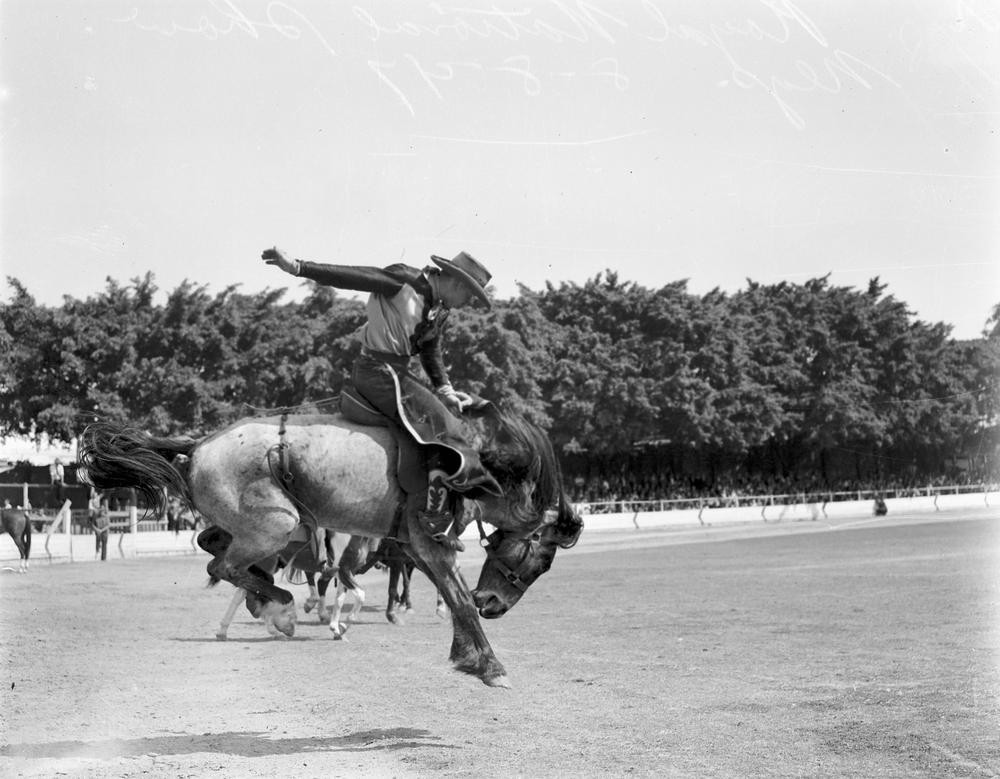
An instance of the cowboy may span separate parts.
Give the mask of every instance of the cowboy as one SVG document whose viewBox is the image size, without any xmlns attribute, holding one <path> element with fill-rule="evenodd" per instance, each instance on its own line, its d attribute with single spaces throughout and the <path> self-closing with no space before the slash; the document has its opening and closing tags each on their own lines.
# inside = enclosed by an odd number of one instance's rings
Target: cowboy
<svg viewBox="0 0 1000 779">
<path fill-rule="evenodd" d="M 485 288 L 492 275 L 475 258 L 463 251 L 450 260 L 432 254 L 433 264 L 420 269 L 399 263 L 383 268 L 324 264 L 287 258 L 282 251 L 272 247 L 261 254 L 265 262 L 293 275 L 333 287 L 370 293 L 367 303 L 367 323 L 360 329 L 361 352 L 354 365 L 352 379 L 356 391 L 371 405 L 428 450 L 426 506 L 417 515 L 429 534 L 457 549 L 463 548 L 457 537 L 462 529 L 449 508 L 453 503 L 450 491 L 463 494 L 473 488 L 499 495 L 502 489 L 479 461 L 478 453 L 464 440 L 455 420 L 473 400 L 467 393 L 457 391 L 449 381 L 441 350 L 441 335 L 450 310 L 479 303 L 491 307 Z M 417 356 L 433 387 L 433 392 L 409 372 L 411 357 Z"/>
</svg>

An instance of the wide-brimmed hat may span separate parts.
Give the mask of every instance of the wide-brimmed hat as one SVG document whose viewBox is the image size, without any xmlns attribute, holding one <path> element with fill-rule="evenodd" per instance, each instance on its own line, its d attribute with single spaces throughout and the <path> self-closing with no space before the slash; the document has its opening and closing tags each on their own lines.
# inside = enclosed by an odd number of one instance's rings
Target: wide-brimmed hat
<svg viewBox="0 0 1000 779">
<path fill-rule="evenodd" d="M 473 257 L 463 251 L 450 260 L 434 255 L 430 257 L 444 272 L 452 274 L 462 280 L 476 296 L 488 308 L 492 307 L 484 288 L 492 278 L 489 271 Z"/>
</svg>

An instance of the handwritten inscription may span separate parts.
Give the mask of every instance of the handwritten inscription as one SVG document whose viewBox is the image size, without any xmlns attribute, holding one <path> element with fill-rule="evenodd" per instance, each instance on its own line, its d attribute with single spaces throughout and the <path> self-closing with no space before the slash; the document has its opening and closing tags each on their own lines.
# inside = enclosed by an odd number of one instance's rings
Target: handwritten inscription
<svg viewBox="0 0 1000 779">
<path fill-rule="evenodd" d="M 619 4 L 561 0 L 552 0 L 544 6 L 526 5 L 506 10 L 495 3 L 478 8 L 434 2 L 418 9 L 423 18 L 390 18 L 368 8 L 353 6 L 346 21 L 351 27 L 334 31 L 343 39 L 362 41 L 366 50 L 378 52 L 379 59 L 363 58 L 368 70 L 408 113 L 416 115 L 420 98 L 448 99 L 448 87 L 472 76 L 501 78 L 530 98 L 542 96 L 551 85 L 575 79 L 623 92 L 654 77 L 651 71 L 629 71 L 627 63 L 640 54 L 647 60 L 663 48 L 689 45 L 717 54 L 722 70 L 711 79 L 716 85 L 757 92 L 773 103 L 791 126 L 801 130 L 807 121 L 795 105 L 795 97 L 808 93 L 837 94 L 849 88 L 900 87 L 899 83 L 875 64 L 836 46 L 818 24 L 792 0 L 757 0 L 746 18 L 715 21 L 699 26 L 672 19 L 670 6 L 653 0 L 642 0 L 622 11 Z M 266 34 L 310 42 L 332 57 L 340 57 L 320 25 L 295 3 L 273 0 L 263 5 L 256 18 L 239 4 L 249 0 L 206 0 L 205 12 L 193 20 L 150 23 L 137 8 L 117 21 L 146 32 L 167 36 L 192 35 L 211 41 L 237 34 L 260 40 Z M 474 57 L 422 59 L 414 46 L 420 38 L 435 42 L 434 51 L 477 49 Z M 562 64 L 568 59 L 578 65 L 569 69 L 544 63 L 547 53 Z M 784 46 L 800 55 L 778 57 Z"/>
<path fill-rule="evenodd" d="M 215 41 L 235 33 L 259 39 L 263 32 L 272 31 L 282 37 L 291 40 L 301 40 L 307 33 L 330 54 L 336 57 L 336 52 L 323 35 L 304 13 L 287 3 L 276 0 L 267 3 L 263 19 L 254 20 L 238 6 L 235 0 L 205 0 L 210 12 L 199 16 L 193 23 L 183 24 L 173 21 L 167 24 L 150 23 L 143 19 L 138 8 L 134 8 L 126 17 L 112 20 L 121 23 L 130 24 L 140 30 L 171 37 L 183 34 L 200 36 L 209 41 Z"/>
</svg>

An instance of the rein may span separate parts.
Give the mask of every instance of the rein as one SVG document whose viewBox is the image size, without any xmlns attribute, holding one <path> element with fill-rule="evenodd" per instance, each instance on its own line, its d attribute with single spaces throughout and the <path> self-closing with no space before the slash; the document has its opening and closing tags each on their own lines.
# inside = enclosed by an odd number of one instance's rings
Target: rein
<svg viewBox="0 0 1000 779">
<path fill-rule="evenodd" d="M 516 570 L 513 570 L 503 562 L 497 554 L 495 545 L 484 529 L 481 518 L 477 516 L 476 521 L 480 536 L 480 545 L 485 551 L 488 559 L 492 560 L 505 580 L 522 593 L 526 592 L 529 586 L 521 578 L 529 561 L 529 552 L 533 552 L 537 546 L 540 536 L 537 529 L 531 532 Z"/>
</svg>

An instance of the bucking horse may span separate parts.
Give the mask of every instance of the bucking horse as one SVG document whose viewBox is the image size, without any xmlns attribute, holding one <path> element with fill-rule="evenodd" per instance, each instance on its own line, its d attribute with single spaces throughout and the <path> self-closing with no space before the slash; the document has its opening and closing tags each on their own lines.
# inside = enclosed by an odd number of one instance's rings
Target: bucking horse
<svg viewBox="0 0 1000 779">
<path fill-rule="evenodd" d="M 574 546 L 584 525 L 569 503 L 552 445 L 542 430 L 519 414 L 482 401 L 462 416 L 466 437 L 478 451 L 483 464 L 501 487 L 501 494 L 464 495 L 476 501 L 481 543 L 487 554 L 475 590 L 470 590 L 457 566 L 455 548 L 437 541 L 408 506 L 415 492 L 408 484 L 426 484 L 425 461 L 389 428 L 363 424 L 342 414 L 282 414 L 244 419 L 203 438 L 153 436 L 129 426 L 97 421 L 81 437 L 80 458 L 86 479 L 99 488 L 136 487 L 155 510 L 160 510 L 165 488 L 185 498 L 209 525 L 199 536 L 199 544 L 213 555 L 207 573 L 249 592 L 262 602 L 262 616 L 288 636 L 295 632 L 295 599 L 254 564 L 284 550 L 294 538 L 306 539 L 309 524 L 359 536 L 398 538 L 416 565 L 435 584 L 452 614 L 453 634 L 450 657 L 456 669 L 476 676 L 489 686 L 508 686 L 505 669 L 496 657 L 478 617 L 498 618 L 515 605 L 530 585 L 551 566 L 557 549 Z M 182 455 L 183 467 L 175 467 L 174 460 Z M 495 529 L 487 535 L 484 523 Z"/>
</svg>

